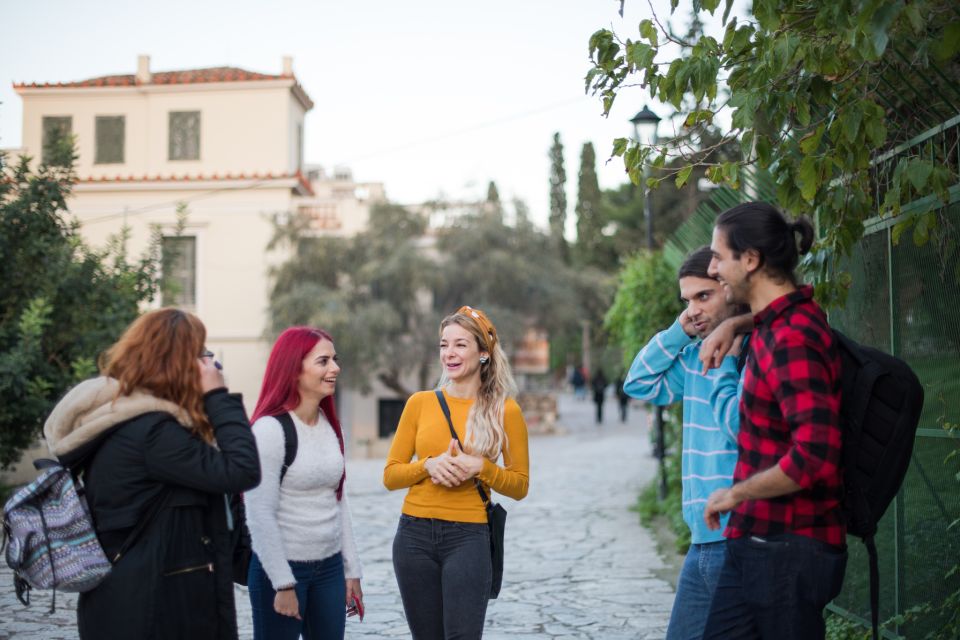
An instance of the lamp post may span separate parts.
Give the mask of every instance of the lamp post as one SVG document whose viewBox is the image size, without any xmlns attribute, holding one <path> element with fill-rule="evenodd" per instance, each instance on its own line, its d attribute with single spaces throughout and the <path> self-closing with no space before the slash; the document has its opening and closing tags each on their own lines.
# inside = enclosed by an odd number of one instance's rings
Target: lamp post
<svg viewBox="0 0 960 640">
<path fill-rule="evenodd" d="M 661 118 L 646 105 L 630 120 L 634 128 L 635 140 L 641 144 L 655 145 L 657 141 L 657 129 Z M 647 170 L 645 165 L 643 174 L 644 182 L 642 186 L 644 190 L 644 212 L 646 228 L 646 237 L 647 249 L 651 250 L 654 248 L 652 215 L 650 207 L 650 197 L 649 190 L 646 186 Z"/>
<path fill-rule="evenodd" d="M 657 145 L 657 129 L 661 118 L 645 104 L 642 109 L 634 116 L 630 120 L 634 128 L 635 139 L 639 144 Z M 654 425 L 656 436 L 655 455 L 658 459 L 659 473 L 659 499 L 665 498 L 667 491 L 667 484 L 665 464 L 665 439 L 662 406 L 655 406 L 654 411 Z M 646 184 L 646 179 L 648 175 L 648 164 L 645 164 L 643 173 L 644 205 L 644 212 L 646 231 L 646 241 L 647 249 L 652 252 L 654 248 L 653 219 L 652 215 L 650 191 Z"/>
</svg>

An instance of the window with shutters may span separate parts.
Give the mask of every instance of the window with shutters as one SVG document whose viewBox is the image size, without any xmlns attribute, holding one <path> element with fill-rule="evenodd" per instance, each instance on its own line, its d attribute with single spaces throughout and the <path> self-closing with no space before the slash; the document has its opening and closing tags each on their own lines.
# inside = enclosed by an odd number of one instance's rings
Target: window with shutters
<svg viewBox="0 0 960 640">
<path fill-rule="evenodd" d="M 42 119 L 42 151 L 41 160 L 45 163 L 50 160 L 50 152 L 51 144 L 57 140 L 72 133 L 72 116 L 44 116 Z"/>
<path fill-rule="evenodd" d="M 200 129 L 201 123 L 199 111 L 169 112 L 169 160 L 200 160 Z"/>
<path fill-rule="evenodd" d="M 190 309 L 196 308 L 196 281 L 197 277 L 196 262 L 196 237 L 190 236 L 169 236 L 162 239 L 162 265 L 161 302 L 163 306 L 173 306 Z"/>
<path fill-rule="evenodd" d="M 96 140 L 95 157 L 94 164 L 115 164 L 124 162 L 125 130 L 125 116 L 97 116 L 95 120 L 95 134 Z"/>
</svg>

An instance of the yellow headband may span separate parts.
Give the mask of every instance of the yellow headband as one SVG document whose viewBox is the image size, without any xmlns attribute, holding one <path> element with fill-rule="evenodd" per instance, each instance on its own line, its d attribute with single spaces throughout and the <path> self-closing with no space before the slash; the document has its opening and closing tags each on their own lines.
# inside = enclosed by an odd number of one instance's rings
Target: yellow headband
<svg viewBox="0 0 960 640">
<path fill-rule="evenodd" d="M 480 310 L 464 304 L 457 312 L 457 314 L 472 318 L 480 327 L 485 339 L 487 350 L 492 352 L 494 346 L 497 340 L 497 333 L 495 327 L 487 317 L 484 312 Z"/>
</svg>

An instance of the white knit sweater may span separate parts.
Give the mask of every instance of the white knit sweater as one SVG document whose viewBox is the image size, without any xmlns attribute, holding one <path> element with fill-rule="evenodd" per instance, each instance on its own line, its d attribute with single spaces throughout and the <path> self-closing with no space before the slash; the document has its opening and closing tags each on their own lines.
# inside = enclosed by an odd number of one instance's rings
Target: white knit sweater
<svg viewBox="0 0 960 640">
<path fill-rule="evenodd" d="M 247 521 L 252 540 L 252 547 L 274 587 L 292 585 L 296 581 L 287 561 L 323 560 L 341 551 L 343 559 L 346 578 L 360 578 L 361 574 L 346 495 L 338 502 L 336 492 L 344 467 L 344 461 L 335 432 L 321 412 L 318 425 L 308 426 L 291 412 L 298 438 L 297 455 L 280 485 L 280 471 L 284 460 L 285 446 L 282 426 L 274 417 L 261 417 L 252 426 L 261 462 L 262 480 L 259 486 L 244 494 Z"/>
</svg>

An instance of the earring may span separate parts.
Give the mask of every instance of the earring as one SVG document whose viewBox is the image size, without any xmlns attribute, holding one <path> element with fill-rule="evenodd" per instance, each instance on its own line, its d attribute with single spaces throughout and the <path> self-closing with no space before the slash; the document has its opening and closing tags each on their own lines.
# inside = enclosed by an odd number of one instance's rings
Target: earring
<svg viewBox="0 0 960 640">
<path fill-rule="evenodd" d="M 479 358 L 479 362 L 482 364 L 486 364 L 489 360 L 489 358 L 485 356 L 483 356 Z"/>
</svg>

